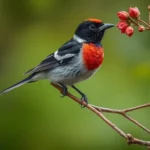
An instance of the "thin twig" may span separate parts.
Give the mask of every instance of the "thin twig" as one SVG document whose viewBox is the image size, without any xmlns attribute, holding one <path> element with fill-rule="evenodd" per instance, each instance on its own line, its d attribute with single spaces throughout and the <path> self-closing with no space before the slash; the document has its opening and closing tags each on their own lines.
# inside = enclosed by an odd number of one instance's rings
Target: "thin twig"
<svg viewBox="0 0 150 150">
<path fill-rule="evenodd" d="M 149 29 L 150 27 L 150 25 L 148 23 L 141 19 L 138 19 L 139 22 L 141 22 L 147 26 L 148 26 Z"/>
<path fill-rule="evenodd" d="M 147 146 L 149 147 L 150 145 L 150 141 L 146 141 L 139 139 L 138 139 L 134 137 L 130 134 L 129 133 L 127 134 L 124 132 L 109 120 L 103 115 L 104 110 L 105 112 L 116 113 L 124 115 L 122 116 L 126 115 L 123 113 L 127 113 L 127 112 L 132 111 L 146 107 L 149 107 L 147 106 L 139 107 L 140 106 L 134 107 L 129 109 L 129 111 L 127 111 L 127 109 L 122 110 L 118 110 L 105 108 L 100 107 L 89 104 L 86 104 L 86 102 L 82 101 L 70 93 L 68 91 L 66 96 L 70 97 L 73 100 L 78 103 L 83 105 L 93 112 L 94 113 L 98 115 L 103 121 L 116 131 L 116 132 L 127 140 L 128 144 L 136 144 L 140 145 Z M 53 83 L 50 84 L 53 86 L 61 92 L 62 88 L 58 85 Z M 126 119 L 130 120 L 129 118 Z M 123 112 L 124 110 L 125 112 Z M 138 109 L 135 109 L 136 108 Z"/>
<path fill-rule="evenodd" d="M 92 106 L 98 110 L 104 112 L 108 113 L 112 113 L 119 114 L 123 116 L 127 119 L 135 124 L 141 128 L 145 131 L 150 134 L 150 130 L 148 129 L 137 121 L 131 117 L 130 118 L 127 114 L 127 112 L 129 112 L 140 109 L 148 107 L 150 107 L 150 103 L 142 105 L 140 105 L 135 107 L 119 110 L 113 109 L 100 107 L 93 105 Z"/>
<path fill-rule="evenodd" d="M 131 17 L 129 18 L 132 23 L 137 26 L 139 26 L 139 22 L 137 22 L 133 19 Z"/>
<path fill-rule="evenodd" d="M 149 23 L 148 23 L 143 20 L 139 18 L 136 20 L 135 20 L 132 18 L 131 17 L 129 18 L 131 23 L 135 26 L 139 26 L 138 27 L 140 26 L 140 22 L 141 22 L 148 27 L 145 27 L 145 30 L 150 30 L 150 10 L 149 12 Z"/>
<path fill-rule="evenodd" d="M 147 107 L 150 107 L 150 103 L 145 104 L 141 105 L 135 107 L 129 108 L 122 110 L 123 111 L 127 113 L 128 112 L 136 110 Z"/>
<path fill-rule="evenodd" d="M 149 23 L 148 23 L 150 26 L 150 4 L 148 7 L 149 15 L 148 20 L 149 18 Z"/>
</svg>

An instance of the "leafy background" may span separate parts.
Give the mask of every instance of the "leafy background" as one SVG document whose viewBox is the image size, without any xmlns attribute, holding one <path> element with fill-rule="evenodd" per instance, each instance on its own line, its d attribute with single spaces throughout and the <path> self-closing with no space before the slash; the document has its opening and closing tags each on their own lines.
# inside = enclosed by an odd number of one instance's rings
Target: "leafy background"
<svg viewBox="0 0 150 150">
<path fill-rule="evenodd" d="M 134 145 L 130 147 L 126 144 L 126 141 L 122 138 L 94 114 L 87 109 L 83 109 L 67 97 L 61 99 L 58 91 L 49 85 L 49 81 L 42 81 L 32 84 L 26 85 L 0 97 L 0 150 L 56 150 L 63 149 L 67 150 L 72 149 L 86 150 L 113 149 L 119 149 L 123 150 L 128 149 L 145 149 Z M 143 19 L 147 20 L 148 16 L 147 6 L 150 2 L 149 0 L 129 0 L 123 1 L 115 0 L 111 1 L 107 0 L 74 0 L 22 0 L 0 0 L 0 7 L 0 90 L 23 78 L 23 72 L 35 66 L 50 53 L 52 53 L 74 34 L 74 30 L 81 21 L 92 17 L 101 19 L 105 22 L 117 24 L 118 20 L 116 13 L 121 10 L 126 10 L 131 6 L 137 6 L 141 10 Z M 103 45 L 105 49 L 105 59 L 101 68 L 95 76 L 84 82 L 77 85 L 83 92 L 87 94 L 90 103 L 101 106 L 121 109 L 149 102 L 150 96 L 150 48 L 150 35 L 148 31 L 142 33 L 136 32 L 132 38 L 120 34 L 119 30 L 113 28 L 107 32 L 103 41 Z M 120 116 L 114 115 L 108 115 L 109 119 L 115 123 L 126 132 L 143 139 L 150 139 L 146 133 Z M 129 114 L 148 127 L 150 127 L 149 112 L 149 108 Z M 78 96 L 77 93 L 69 89 L 72 93 Z"/>
</svg>

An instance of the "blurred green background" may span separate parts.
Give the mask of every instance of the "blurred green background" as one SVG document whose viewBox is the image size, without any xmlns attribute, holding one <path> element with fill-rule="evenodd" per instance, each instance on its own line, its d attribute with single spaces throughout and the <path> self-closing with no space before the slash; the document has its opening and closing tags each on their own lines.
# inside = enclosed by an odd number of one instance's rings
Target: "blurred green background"
<svg viewBox="0 0 150 150">
<path fill-rule="evenodd" d="M 0 150 L 76 150 L 84 150 L 116 149 L 120 150 L 133 149 L 146 149 L 142 147 L 133 145 L 129 147 L 124 139 L 109 127 L 102 120 L 85 108 L 84 110 L 77 104 L 68 98 L 60 98 L 60 93 L 55 89 L 49 85 L 49 81 L 41 81 L 33 84 L 26 85 L 0 97 Z M 88 18 L 99 18 L 108 23 L 112 23 L 116 24 L 118 20 L 116 13 L 121 10 L 126 10 L 131 6 L 137 6 L 141 11 L 143 19 L 148 20 L 148 14 L 147 7 L 150 2 L 149 0 L 128 0 L 124 1 L 114 0 L 60 0 L 0 0 L 0 88 L 1 90 L 24 78 L 23 73 L 36 65 L 43 59 L 58 48 L 65 42 L 72 37 L 77 26 L 80 22 Z M 101 106 L 120 109 L 130 107 L 149 102 L 150 98 L 150 35 L 148 31 L 143 33 L 135 32 L 132 38 L 122 35 L 116 27 L 108 30 L 102 43 L 105 49 L 105 60 L 100 70 L 93 77 L 86 81 L 77 85 L 77 87 L 87 94 L 90 103 Z M 106 116 L 126 132 L 143 139 L 150 140 L 150 136 L 142 130 L 120 116 L 107 114 Z M 135 118 L 146 126 L 150 128 L 149 109 L 144 109 L 129 114 Z M 77 93 L 70 89 L 73 94 L 79 96 Z"/>
</svg>

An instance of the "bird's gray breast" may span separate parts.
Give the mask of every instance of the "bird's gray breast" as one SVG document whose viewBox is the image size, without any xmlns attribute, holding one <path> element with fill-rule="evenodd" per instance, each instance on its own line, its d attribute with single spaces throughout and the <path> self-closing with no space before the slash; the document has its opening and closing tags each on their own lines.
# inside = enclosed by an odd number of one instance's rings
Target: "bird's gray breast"
<svg viewBox="0 0 150 150">
<path fill-rule="evenodd" d="M 82 59 L 74 58 L 76 59 L 74 59 L 67 64 L 65 65 L 60 65 L 60 66 L 53 69 L 48 72 L 48 78 L 53 82 L 59 82 L 66 85 L 72 85 L 76 83 L 86 79 L 90 77 L 92 75 L 93 75 L 96 70 L 88 71 L 85 67 L 83 63 Z"/>
</svg>

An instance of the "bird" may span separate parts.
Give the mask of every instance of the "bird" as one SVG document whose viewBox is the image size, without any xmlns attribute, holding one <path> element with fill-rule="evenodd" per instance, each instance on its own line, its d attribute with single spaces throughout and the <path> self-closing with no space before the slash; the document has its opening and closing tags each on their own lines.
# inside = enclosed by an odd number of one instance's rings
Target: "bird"
<svg viewBox="0 0 150 150">
<path fill-rule="evenodd" d="M 88 103 L 88 99 L 86 95 L 78 89 L 75 85 L 77 83 L 83 81 L 87 79 L 96 73 L 96 72 L 100 67 L 103 61 L 104 57 L 104 49 L 101 43 L 104 36 L 104 34 L 106 30 L 115 26 L 114 24 L 106 23 L 99 19 L 94 18 L 90 18 L 81 22 L 76 29 L 72 38 L 65 43 L 57 50 L 48 56 L 35 67 L 24 73 L 27 77 L 21 81 L 9 87 L 1 92 L 0 93 L 1 95 L 6 93 L 27 83 L 32 83 L 41 80 L 46 79 L 50 80 L 50 82 L 57 84 L 62 88 L 62 97 L 66 96 L 66 95 L 68 91 L 68 86 L 73 88 L 74 90 L 80 94 L 81 98 L 81 100 L 86 102 L 87 103 Z"/>
</svg>

